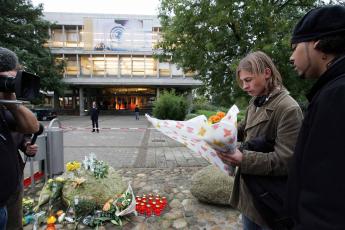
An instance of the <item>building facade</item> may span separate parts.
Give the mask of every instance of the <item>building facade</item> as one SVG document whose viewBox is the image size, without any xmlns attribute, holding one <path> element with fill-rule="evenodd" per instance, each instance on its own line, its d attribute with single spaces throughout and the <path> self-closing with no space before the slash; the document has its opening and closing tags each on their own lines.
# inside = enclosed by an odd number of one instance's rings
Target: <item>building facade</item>
<svg viewBox="0 0 345 230">
<path fill-rule="evenodd" d="M 100 109 L 107 113 L 116 113 L 133 111 L 136 105 L 143 110 L 152 110 L 152 103 L 159 95 L 162 90 L 174 88 L 178 91 L 188 92 L 191 99 L 191 90 L 201 85 L 201 81 L 193 80 L 193 73 L 185 73 L 171 62 L 160 62 L 154 58 L 155 45 L 160 38 L 160 25 L 157 16 L 135 15 L 115 15 L 72 13 L 52 13 L 46 12 L 44 18 L 55 24 L 49 29 L 50 39 L 47 44 L 58 61 L 63 59 L 65 66 L 63 81 L 69 86 L 62 97 L 57 98 L 55 105 L 57 110 L 64 113 L 85 115 L 92 102 L 96 101 Z"/>
</svg>

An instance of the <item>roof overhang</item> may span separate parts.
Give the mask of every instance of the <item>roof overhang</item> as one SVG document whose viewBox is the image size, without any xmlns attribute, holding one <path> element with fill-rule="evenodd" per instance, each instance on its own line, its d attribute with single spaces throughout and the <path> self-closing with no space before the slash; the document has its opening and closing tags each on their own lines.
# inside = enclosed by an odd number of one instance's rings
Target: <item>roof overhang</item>
<svg viewBox="0 0 345 230">
<path fill-rule="evenodd" d="M 189 77 L 183 78 L 115 78 L 99 77 L 85 78 L 81 77 L 79 78 L 64 78 L 63 80 L 66 84 L 70 85 L 79 86 L 143 86 L 166 87 L 171 87 L 192 88 L 196 88 L 204 84 L 200 80 L 196 80 Z"/>
</svg>

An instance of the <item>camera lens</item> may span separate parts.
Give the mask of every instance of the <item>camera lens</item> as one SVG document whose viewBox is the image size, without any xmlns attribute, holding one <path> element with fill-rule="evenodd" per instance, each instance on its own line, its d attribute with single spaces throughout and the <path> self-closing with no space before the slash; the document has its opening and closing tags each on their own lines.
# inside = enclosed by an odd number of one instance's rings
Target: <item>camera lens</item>
<svg viewBox="0 0 345 230">
<path fill-rule="evenodd" d="M 15 92 L 15 78 L 13 77 L 6 77 L 0 76 L 0 92 L 4 92 L 8 93 Z"/>
</svg>

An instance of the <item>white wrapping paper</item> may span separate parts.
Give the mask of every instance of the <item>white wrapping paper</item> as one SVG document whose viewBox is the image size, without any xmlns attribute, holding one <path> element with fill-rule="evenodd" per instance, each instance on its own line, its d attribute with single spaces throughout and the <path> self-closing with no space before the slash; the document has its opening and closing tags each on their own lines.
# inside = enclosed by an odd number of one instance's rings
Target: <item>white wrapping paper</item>
<svg viewBox="0 0 345 230">
<path fill-rule="evenodd" d="M 156 129 L 171 138 L 183 144 L 194 152 L 198 153 L 212 164 L 216 165 L 219 169 L 228 174 L 233 174 L 233 169 L 230 165 L 225 165 L 216 154 L 216 150 L 224 152 L 232 153 L 236 150 L 237 134 L 237 115 L 239 111 L 236 105 L 233 105 L 222 119 L 217 123 L 213 124 L 209 124 L 206 117 L 202 115 L 196 117 L 186 121 L 162 120 L 154 118 L 146 114 L 146 118 L 151 122 Z"/>
</svg>

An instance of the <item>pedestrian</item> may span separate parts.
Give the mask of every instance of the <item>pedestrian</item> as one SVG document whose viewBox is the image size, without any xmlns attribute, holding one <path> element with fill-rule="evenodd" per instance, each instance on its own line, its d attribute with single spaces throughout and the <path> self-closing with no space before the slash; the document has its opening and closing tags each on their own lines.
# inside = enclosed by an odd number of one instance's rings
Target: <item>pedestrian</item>
<svg viewBox="0 0 345 230">
<path fill-rule="evenodd" d="M 291 219 L 287 218 L 287 212 L 283 213 L 283 206 L 280 201 L 271 196 L 270 186 L 282 193 L 279 198 L 282 199 L 286 198 L 286 188 L 288 168 L 288 163 L 292 156 L 297 137 L 303 117 L 302 112 L 298 104 L 289 94 L 289 93 L 282 83 L 282 78 L 270 57 L 262 52 L 258 51 L 250 53 L 240 61 L 236 71 L 236 77 L 240 87 L 252 97 L 247 108 L 245 118 L 238 126 L 238 140 L 242 141 L 242 145 L 233 154 L 218 152 L 217 154 L 225 164 L 237 166 L 235 176 L 233 189 L 230 200 L 230 204 L 235 208 L 242 212 L 243 230 L 278 229 L 288 229 L 291 224 Z M 279 206 L 275 210 L 267 209 L 266 206 Z M 259 193 L 255 190 L 257 186 L 264 191 Z"/>
<path fill-rule="evenodd" d="M 21 179 L 18 187 L 16 191 L 12 194 L 7 202 L 8 219 L 7 224 L 7 229 L 16 230 L 23 229 L 23 225 L 22 221 L 23 215 L 23 208 L 22 204 L 24 189 L 22 181 L 23 181 L 23 172 L 25 165 L 25 161 L 23 161 L 22 157 L 19 151 L 17 153 L 17 158 L 19 163 L 20 169 L 20 177 Z M 13 140 L 18 150 L 22 151 L 26 157 L 34 157 L 38 150 L 37 144 L 31 144 L 31 135 L 18 133 L 19 132 L 12 132 Z"/>
<path fill-rule="evenodd" d="M 93 101 L 92 104 L 92 109 L 91 107 L 90 112 L 92 123 L 92 132 L 95 132 L 95 127 L 98 134 L 99 132 L 98 121 L 99 111 L 98 109 L 95 101 Z"/>
<path fill-rule="evenodd" d="M 0 153 L 1 153 L 0 170 L 0 230 L 6 229 L 7 219 L 7 206 L 6 204 L 11 195 L 17 190 L 20 183 L 20 169 L 17 157 L 17 147 L 13 141 L 11 134 L 14 131 L 22 133 L 36 133 L 39 129 L 39 124 L 34 114 L 29 109 L 22 105 L 15 103 L 16 97 L 15 92 L 6 92 L 2 91 L 0 94 Z M 16 54 L 8 49 L 0 47 L 0 78 L 12 78 L 16 76 L 18 67 L 18 59 Z M 8 110 L 12 115 L 15 121 L 15 127 L 10 127 L 9 124 L 4 115 L 4 110 Z M 1 89 L 4 89 L 3 85 L 5 81 L 0 81 Z M 13 103 L 8 103 L 8 101 L 13 102 Z"/>
<path fill-rule="evenodd" d="M 295 229 L 345 229 L 345 223 L 343 219 L 345 214 L 345 185 L 344 181 L 345 173 L 344 169 L 345 155 L 344 141 L 345 119 L 345 6 L 334 5 L 317 8 L 310 11 L 297 23 L 292 34 L 291 42 L 293 51 L 290 60 L 301 79 L 317 79 L 307 96 L 309 103 L 296 145 L 295 153 L 290 170 L 288 188 L 288 198 L 289 210 L 295 221 Z"/>
<path fill-rule="evenodd" d="M 139 120 L 139 108 L 137 104 L 135 107 L 135 114 L 136 120 Z"/>
</svg>

